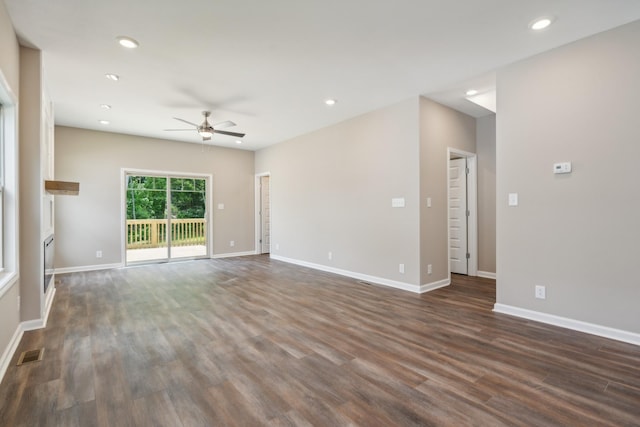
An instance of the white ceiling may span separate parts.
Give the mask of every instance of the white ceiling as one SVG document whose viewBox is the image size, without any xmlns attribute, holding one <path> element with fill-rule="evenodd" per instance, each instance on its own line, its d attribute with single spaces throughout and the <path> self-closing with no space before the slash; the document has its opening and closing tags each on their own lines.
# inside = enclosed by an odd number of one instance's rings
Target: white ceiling
<svg viewBox="0 0 640 427">
<path fill-rule="evenodd" d="M 195 132 L 164 132 L 164 128 L 183 128 L 173 116 L 200 123 L 202 110 L 213 110 L 213 123 L 230 119 L 238 125 L 227 130 L 248 133 L 240 146 L 233 137 L 215 135 L 212 144 L 254 150 L 300 135 L 407 98 L 421 94 L 478 117 L 488 112 L 464 98 L 468 87 L 489 91 L 495 87 L 495 69 L 515 61 L 640 18 L 640 0 L 261 0 L 4 0 L 22 43 L 34 46 L 44 51 L 46 82 L 55 106 L 56 124 L 192 142 L 201 141 Z M 556 17 L 554 25 L 539 34 L 527 29 L 530 21 L 545 14 Z M 117 35 L 131 36 L 140 42 L 140 48 L 128 51 L 116 43 Z M 120 74 L 120 82 L 107 81 L 105 73 Z M 329 108 L 322 102 L 327 98 L 337 98 L 338 104 Z M 113 108 L 105 112 L 99 104 L 111 104 Z M 112 122 L 107 127 L 99 123 L 100 118 Z"/>
</svg>

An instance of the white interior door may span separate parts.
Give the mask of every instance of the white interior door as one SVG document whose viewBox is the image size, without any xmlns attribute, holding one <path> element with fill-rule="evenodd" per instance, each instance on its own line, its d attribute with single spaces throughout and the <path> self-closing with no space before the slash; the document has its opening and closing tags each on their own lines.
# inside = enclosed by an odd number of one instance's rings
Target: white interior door
<svg viewBox="0 0 640 427">
<path fill-rule="evenodd" d="M 452 273 L 464 274 L 468 274 L 468 264 L 467 255 L 468 251 L 467 198 L 467 167 L 465 158 L 450 160 L 449 167 L 449 223 L 450 267 Z"/>
<path fill-rule="evenodd" d="M 260 210 L 261 228 L 261 253 L 270 253 L 270 196 L 269 192 L 270 186 L 270 176 L 262 176 L 260 179 L 260 202 L 261 206 Z"/>
</svg>

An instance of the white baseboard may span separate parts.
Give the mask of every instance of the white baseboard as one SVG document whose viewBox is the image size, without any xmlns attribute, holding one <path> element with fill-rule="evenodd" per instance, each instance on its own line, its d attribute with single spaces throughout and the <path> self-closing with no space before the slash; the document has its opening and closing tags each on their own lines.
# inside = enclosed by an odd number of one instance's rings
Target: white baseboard
<svg viewBox="0 0 640 427">
<path fill-rule="evenodd" d="M 419 293 L 423 293 L 427 292 L 450 285 L 451 281 L 450 278 L 446 278 L 448 279 L 443 279 L 439 281 L 429 283 L 421 285 Z"/>
<path fill-rule="evenodd" d="M 0 382 L 2 381 L 11 361 L 12 358 L 16 351 L 24 333 L 24 329 L 23 329 L 21 324 L 19 324 L 16 329 L 9 343 L 2 354 L 0 358 Z"/>
<path fill-rule="evenodd" d="M 80 272 L 94 271 L 112 269 L 121 268 L 125 267 L 125 263 L 114 263 L 112 264 L 103 264 L 83 266 L 58 268 L 54 270 L 55 274 L 73 273 Z M 258 253 L 254 251 L 248 251 L 244 252 L 229 253 L 221 254 L 217 254 L 210 257 L 212 258 L 220 258 L 235 257 L 252 255 L 256 255 Z M 147 265 L 145 264 L 139 264 L 142 265 Z"/>
<path fill-rule="evenodd" d="M 211 256 L 211 258 L 216 259 L 222 258 L 237 257 L 253 255 L 254 255 L 258 254 L 257 253 L 254 249 L 254 251 L 250 251 L 231 253 L 215 254 Z"/>
<path fill-rule="evenodd" d="M 275 260 L 281 261 L 314 269 L 337 274 L 368 282 L 408 291 L 416 293 L 420 293 L 421 287 L 416 285 L 368 275 L 318 264 L 300 260 L 280 256 L 271 254 L 270 257 Z"/>
<path fill-rule="evenodd" d="M 573 330 L 624 342 L 636 345 L 640 345 L 640 334 L 599 325 L 568 318 L 502 304 L 496 303 L 493 310 L 495 312 L 514 316 L 536 321 Z"/>
<path fill-rule="evenodd" d="M 477 277 L 485 278 L 490 279 L 496 279 L 496 273 L 494 272 L 477 271 Z"/>
<path fill-rule="evenodd" d="M 124 263 L 115 263 L 111 264 L 104 264 L 83 266 L 56 268 L 54 271 L 55 274 L 59 274 L 80 272 L 93 271 L 120 268 L 124 267 Z"/>
<path fill-rule="evenodd" d="M 34 320 L 24 321 L 20 323 L 21 327 L 24 332 L 40 329 L 44 328 L 45 326 L 45 321 L 42 319 L 32 319 Z"/>
<path fill-rule="evenodd" d="M 21 322 L 16 329 L 8 345 L 0 358 L 0 382 L 2 381 L 12 358 L 15 353 L 24 334 L 24 332 L 39 329 L 46 327 L 47 322 L 56 291 L 54 285 L 52 285 L 52 289 L 48 292 L 45 307 L 43 319 L 37 319 Z"/>
<path fill-rule="evenodd" d="M 45 305 L 43 321 L 43 327 L 46 327 L 49 315 L 57 289 L 55 287 L 55 283 L 56 282 L 52 283 L 51 288 L 47 294 L 47 298 L 45 302 Z"/>
<path fill-rule="evenodd" d="M 56 292 L 55 283 L 52 283 L 50 288 L 46 296 L 45 306 L 43 310 L 44 314 L 43 318 L 24 321 L 19 324 L 9 344 L 0 358 L 0 382 L 1 382 L 12 358 L 24 333 L 23 332 L 40 329 L 46 327 L 48 319 L 53 303 Z"/>
</svg>

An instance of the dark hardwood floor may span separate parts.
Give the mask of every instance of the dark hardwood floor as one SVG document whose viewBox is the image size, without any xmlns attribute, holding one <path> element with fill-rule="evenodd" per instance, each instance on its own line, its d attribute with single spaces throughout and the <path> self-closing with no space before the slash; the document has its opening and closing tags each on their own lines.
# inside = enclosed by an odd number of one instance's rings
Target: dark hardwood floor
<svg viewBox="0 0 640 427">
<path fill-rule="evenodd" d="M 231 259 L 210 260 L 62 275 L 58 276 L 57 293 L 46 329 L 26 333 L 0 388 L 0 426 L 308 426 L 432 426 L 513 426 L 640 426 L 640 347 L 494 313 L 495 285 L 491 280 L 454 276 L 453 285 L 420 296 L 255 256 Z M 20 351 L 45 347 L 44 360 L 15 367 Z"/>
</svg>

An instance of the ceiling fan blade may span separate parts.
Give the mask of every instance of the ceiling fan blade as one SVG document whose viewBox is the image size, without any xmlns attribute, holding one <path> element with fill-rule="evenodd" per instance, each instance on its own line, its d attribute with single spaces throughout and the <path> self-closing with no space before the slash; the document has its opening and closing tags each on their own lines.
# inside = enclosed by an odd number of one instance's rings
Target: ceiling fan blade
<svg viewBox="0 0 640 427">
<path fill-rule="evenodd" d="M 245 136 L 245 134 L 244 133 L 240 133 L 224 131 L 214 129 L 214 132 L 220 134 L 236 137 L 241 138 Z"/>
<path fill-rule="evenodd" d="M 199 125 L 193 123 L 183 119 L 175 117 L 173 117 L 174 119 L 185 123 L 195 127 L 197 128 Z"/>
<path fill-rule="evenodd" d="M 219 128 L 222 129 L 235 126 L 237 124 L 231 121 L 225 121 L 223 122 L 217 123 L 212 126 L 217 129 Z"/>
<path fill-rule="evenodd" d="M 193 129 L 164 129 L 164 131 L 188 131 L 192 132 L 195 130 Z"/>
</svg>

